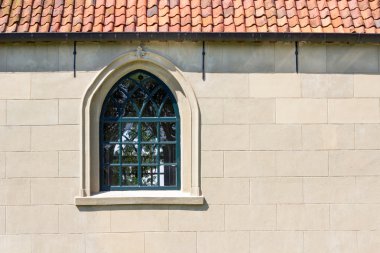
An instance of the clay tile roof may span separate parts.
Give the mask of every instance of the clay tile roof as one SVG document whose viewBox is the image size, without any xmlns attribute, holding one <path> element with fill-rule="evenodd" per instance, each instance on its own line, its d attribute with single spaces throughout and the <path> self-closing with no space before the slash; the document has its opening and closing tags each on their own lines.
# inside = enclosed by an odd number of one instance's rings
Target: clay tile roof
<svg viewBox="0 0 380 253">
<path fill-rule="evenodd" d="M 380 33 L 380 0 L 0 0 L 0 33 L 29 32 L 280 32 L 369 33 Z"/>
</svg>

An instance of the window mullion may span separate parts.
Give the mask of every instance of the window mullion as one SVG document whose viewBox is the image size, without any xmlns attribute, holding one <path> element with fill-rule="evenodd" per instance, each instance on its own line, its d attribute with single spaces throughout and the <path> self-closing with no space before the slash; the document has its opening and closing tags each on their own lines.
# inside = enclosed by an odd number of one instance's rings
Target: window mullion
<svg viewBox="0 0 380 253">
<path fill-rule="evenodd" d="M 122 124 L 123 123 L 119 122 L 118 127 L 118 132 L 119 148 L 119 154 L 118 158 L 119 164 L 119 172 L 118 185 L 121 186 L 122 180 L 122 143 Z"/>
<path fill-rule="evenodd" d="M 180 122 L 179 115 L 177 115 L 176 126 L 176 163 L 176 185 L 177 187 L 181 187 L 181 180 L 180 182 L 181 174 L 181 169 L 180 164 L 181 166 L 180 159 Z"/>
<path fill-rule="evenodd" d="M 141 159 L 142 161 L 141 155 L 142 147 L 141 140 L 142 136 L 141 135 L 141 122 L 142 121 L 138 122 L 138 153 L 137 157 L 138 159 L 138 186 L 141 186 L 142 184 L 142 178 L 141 173 L 142 175 Z"/>
<path fill-rule="evenodd" d="M 160 122 L 158 122 L 156 128 L 157 126 L 157 146 L 156 163 L 157 183 L 158 187 L 161 186 L 160 181 L 160 175 L 161 177 L 160 170 L 160 138 Z M 153 178 L 152 179 L 153 181 Z"/>
</svg>

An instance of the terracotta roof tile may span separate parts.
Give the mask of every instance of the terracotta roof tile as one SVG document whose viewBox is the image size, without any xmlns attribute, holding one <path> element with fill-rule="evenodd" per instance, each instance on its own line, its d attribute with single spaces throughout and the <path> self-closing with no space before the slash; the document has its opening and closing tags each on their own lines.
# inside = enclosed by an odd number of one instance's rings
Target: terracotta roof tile
<svg viewBox="0 0 380 253">
<path fill-rule="evenodd" d="M 379 33 L 380 29 L 380 0 L 374 0 L 12 0 L 0 0 L 0 32 L 120 32 L 259 32 L 298 32 Z"/>
<path fill-rule="evenodd" d="M 192 24 L 191 9 L 190 0 L 181 0 L 180 3 L 180 20 L 181 32 L 191 32 L 192 30 Z"/>
<path fill-rule="evenodd" d="M 24 1 L 23 4 L 21 16 L 17 30 L 17 32 L 27 32 L 29 27 L 32 11 L 32 1 L 30 0 L 28 1 Z M 51 15 L 50 18 L 51 20 Z M 48 29 L 47 32 L 49 31 Z M 52 8 L 51 9 L 52 11 Z"/>
<path fill-rule="evenodd" d="M 53 10 L 54 3 L 53 0 L 45 0 L 42 12 L 41 22 L 39 28 L 39 32 L 49 32 L 50 26 L 51 26 Z"/>
</svg>

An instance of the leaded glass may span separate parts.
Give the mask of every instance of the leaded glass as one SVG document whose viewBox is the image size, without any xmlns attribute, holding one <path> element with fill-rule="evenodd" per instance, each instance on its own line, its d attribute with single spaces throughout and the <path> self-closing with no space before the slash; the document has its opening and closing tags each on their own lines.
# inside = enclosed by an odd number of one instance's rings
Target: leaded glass
<svg viewBox="0 0 380 253">
<path fill-rule="evenodd" d="M 180 189 L 180 143 L 179 134 L 180 118 L 177 103 L 169 88 L 159 79 L 146 71 L 138 70 L 123 77 L 112 87 L 103 104 L 100 122 L 100 155 L 101 173 L 100 182 L 102 191 L 112 190 L 167 189 Z"/>
</svg>

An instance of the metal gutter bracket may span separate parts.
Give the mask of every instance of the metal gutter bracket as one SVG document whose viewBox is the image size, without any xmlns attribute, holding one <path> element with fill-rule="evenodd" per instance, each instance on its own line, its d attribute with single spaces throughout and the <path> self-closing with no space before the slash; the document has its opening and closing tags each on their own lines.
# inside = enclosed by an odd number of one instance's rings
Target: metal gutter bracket
<svg viewBox="0 0 380 253">
<path fill-rule="evenodd" d="M 75 40 L 74 42 L 73 57 L 73 66 L 74 78 L 76 78 L 76 57 L 77 53 L 76 46 L 77 42 Z"/>
</svg>

